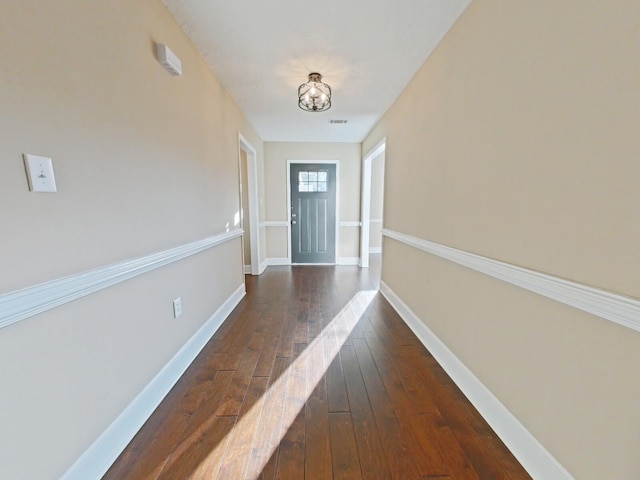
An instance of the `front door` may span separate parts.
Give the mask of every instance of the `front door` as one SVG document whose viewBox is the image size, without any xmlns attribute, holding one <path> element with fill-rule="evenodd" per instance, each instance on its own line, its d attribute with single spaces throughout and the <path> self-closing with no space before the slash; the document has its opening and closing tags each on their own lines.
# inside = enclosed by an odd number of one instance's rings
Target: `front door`
<svg viewBox="0 0 640 480">
<path fill-rule="evenodd" d="M 335 263 L 336 203 L 336 164 L 299 164 L 291 163 L 290 167 L 291 215 L 291 229 L 292 263 Z"/>
</svg>

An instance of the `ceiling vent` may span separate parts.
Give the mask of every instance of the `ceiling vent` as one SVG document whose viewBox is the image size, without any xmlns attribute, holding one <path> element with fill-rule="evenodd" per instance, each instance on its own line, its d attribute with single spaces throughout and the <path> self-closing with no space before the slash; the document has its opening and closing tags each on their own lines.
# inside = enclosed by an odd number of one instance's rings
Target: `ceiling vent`
<svg viewBox="0 0 640 480">
<path fill-rule="evenodd" d="M 347 120 L 329 120 L 329 123 L 332 124 L 345 124 L 349 121 Z"/>
</svg>

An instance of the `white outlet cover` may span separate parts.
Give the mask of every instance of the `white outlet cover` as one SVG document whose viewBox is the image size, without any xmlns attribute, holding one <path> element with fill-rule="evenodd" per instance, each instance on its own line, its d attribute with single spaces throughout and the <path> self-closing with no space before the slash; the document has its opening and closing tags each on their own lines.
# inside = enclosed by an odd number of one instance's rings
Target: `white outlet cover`
<svg viewBox="0 0 640 480">
<path fill-rule="evenodd" d="M 23 154 L 29 185 L 30 192 L 45 192 L 52 193 L 57 192 L 52 162 L 52 158 L 29 154 Z"/>
</svg>

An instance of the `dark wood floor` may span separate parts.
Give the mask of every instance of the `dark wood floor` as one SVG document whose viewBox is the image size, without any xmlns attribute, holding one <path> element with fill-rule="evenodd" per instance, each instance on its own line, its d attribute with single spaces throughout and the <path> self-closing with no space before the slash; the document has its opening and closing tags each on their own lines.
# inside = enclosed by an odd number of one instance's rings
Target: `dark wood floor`
<svg viewBox="0 0 640 480">
<path fill-rule="evenodd" d="M 377 268 L 323 267 L 271 267 L 260 277 L 247 277 L 247 297 L 243 300 L 104 477 L 104 479 L 323 479 L 526 479 L 530 478 L 442 369 L 377 291 Z"/>
</svg>

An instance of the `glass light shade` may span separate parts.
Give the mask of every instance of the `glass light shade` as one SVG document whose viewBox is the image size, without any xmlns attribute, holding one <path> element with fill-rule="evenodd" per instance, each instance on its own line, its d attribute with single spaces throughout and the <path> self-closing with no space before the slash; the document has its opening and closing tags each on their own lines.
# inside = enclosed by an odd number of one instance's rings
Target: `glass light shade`
<svg viewBox="0 0 640 480">
<path fill-rule="evenodd" d="M 315 112 L 319 112 L 327 110 L 331 107 L 331 88 L 328 84 L 321 82 L 322 76 L 318 73 L 310 73 L 308 82 L 303 83 L 298 89 L 298 106 L 305 111 Z"/>
</svg>

